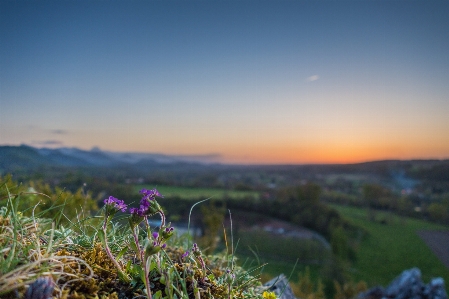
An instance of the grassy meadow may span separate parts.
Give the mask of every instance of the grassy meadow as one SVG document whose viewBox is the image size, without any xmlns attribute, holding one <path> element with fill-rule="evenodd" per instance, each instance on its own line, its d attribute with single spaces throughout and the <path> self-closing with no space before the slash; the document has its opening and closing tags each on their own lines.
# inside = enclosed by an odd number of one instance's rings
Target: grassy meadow
<svg viewBox="0 0 449 299">
<path fill-rule="evenodd" d="M 332 253 L 319 242 L 315 240 L 311 240 L 294 237 L 288 237 L 259 230 L 247 230 L 245 231 L 239 231 L 235 236 L 237 245 L 236 252 L 240 264 L 248 264 L 252 266 L 260 265 L 264 265 L 263 272 L 268 277 L 274 277 L 283 272 L 287 277 L 291 274 L 291 281 L 297 281 L 299 272 L 304 272 L 306 267 L 309 267 L 311 274 L 314 279 L 318 278 L 320 274 L 320 270 L 325 262 Z"/>
<path fill-rule="evenodd" d="M 155 188 L 165 197 L 178 197 L 184 199 L 193 199 L 220 198 L 230 197 L 234 198 L 238 198 L 253 197 L 258 196 L 258 192 L 252 191 L 246 191 L 230 190 L 215 188 L 202 188 L 182 187 L 178 186 L 158 185 L 153 185 L 141 184 L 135 186 L 134 189 L 136 193 L 140 190 L 144 188 L 150 189 Z"/>
<path fill-rule="evenodd" d="M 346 206 L 332 205 L 340 213 L 346 218 L 354 224 L 363 228 L 368 232 L 368 235 L 361 240 L 357 253 L 357 260 L 354 265 L 353 275 L 356 280 L 364 280 L 370 285 L 387 285 L 398 275 L 404 270 L 414 267 L 421 269 L 424 282 L 428 282 L 433 277 L 442 277 L 447 282 L 449 282 L 449 271 L 419 236 L 416 231 L 423 230 L 447 230 L 448 228 L 443 226 L 416 219 L 393 215 L 386 212 L 376 212 L 376 221 L 368 221 L 367 215 L 367 211 L 364 209 Z"/>
</svg>

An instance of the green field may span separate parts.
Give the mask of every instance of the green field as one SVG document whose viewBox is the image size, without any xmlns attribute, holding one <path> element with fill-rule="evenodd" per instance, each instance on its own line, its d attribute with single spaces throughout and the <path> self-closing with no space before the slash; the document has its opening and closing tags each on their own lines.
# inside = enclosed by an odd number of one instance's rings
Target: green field
<svg viewBox="0 0 449 299">
<path fill-rule="evenodd" d="M 298 274 L 305 271 L 308 266 L 313 279 L 316 280 L 320 275 L 320 271 L 326 259 L 328 259 L 331 253 L 318 241 L 293 237 L 288 237 L 259 230 L 247 230 L 234 233 L 234 246 L 236 246 L 236 255 L 238 259 L 238 263 L 248 269 L 254 268 L 260 265 L 264 265 L 262 272 L 264 273 L 266 278 L 272 278 L 277 276 L 282 273 L 289 277 L 292 273 L 291 281 L 296 282 L 298 278 Z"/>
<path fill-rule="evenodd" d="M 237 198 L 254 197 L 258 196 L 258 193 L 254 191 L 239 191 L 222 189 L 214 188 L 194 188 L 173 186 L 161 185 L 151 185 L 135 185 L 135 191 L 138 192 L 143 188 L 150 189 L 156 188 L 163 196 L 168 197 L 179 197 L 185 199 L 192 199 L 199 200 L 197 199 L 216 198 L 221 198 L 228 197 Z"/>
<path fill-rule="evenodd" d="M 363 209 L 345 206 L 335 205 L 330 205 L 340 212 L 343 216 L 354 224 L 363 228 L 370 234 L 360 242 L 357 254 L 357 261 L 354 265 L 354 270 L 353 275 L 356 280 L 364 280 L 370 285 L 386 285 L 404 270 L 414 267 L 421 269 L 423 281 L 427 283 L 433 277 L 443 277 L 447 284 L 449 281 L 449 271 L 417 234 L 417 230 L 443 230 L 448 228 L 443 226 L 415 219 L 388 214 L 385 212 L 377 212 L 376 219 L 388 219 L 387 224 L 367 220 L 367 211 Z"/>
</svg>

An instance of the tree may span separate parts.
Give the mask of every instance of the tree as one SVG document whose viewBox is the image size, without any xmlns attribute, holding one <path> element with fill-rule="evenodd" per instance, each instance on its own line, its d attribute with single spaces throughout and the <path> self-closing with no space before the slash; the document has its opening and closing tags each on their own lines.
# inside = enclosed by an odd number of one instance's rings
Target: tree
<svg viewBox="0 0 449 299">
<path fill-rule="evenodd" d="M 428 214 L 431 219 L 438 222 L 445 223 L 449 221 L 449 215 L 448 206 L 447 206 L 442 203 L 438 203 L 434 202 L 429 205 L 427 209 Z"/>
</svg>

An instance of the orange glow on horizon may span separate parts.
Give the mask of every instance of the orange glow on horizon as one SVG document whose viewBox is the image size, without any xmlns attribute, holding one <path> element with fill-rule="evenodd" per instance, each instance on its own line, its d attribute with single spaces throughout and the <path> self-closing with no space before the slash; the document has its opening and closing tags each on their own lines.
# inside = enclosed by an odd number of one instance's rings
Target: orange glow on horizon
<svg viewBox="0 0 449 299">
<path fill-rule="evenodd" d="M 240 154 L 224 155 L 223 162 L 227 163 L 246 164 L 348 164 L 382 160 L 400 160 L 423 159 L 448 159 L 449 155 L 443 150 L 409 149 L 401 147 L 387 146 L 368 147 L 360 146 L 336 146 L 303 149 L 287 148 L 269 151 L 261 149 L 250 154 L 244 155 Z"/>
<path fill-rule="evenodd" d="M 266 130 L 263 134 L 231 134 L 227 136 L 223 134 L 217 134 L 213 136 L 204 136 L 198 133 L 184 136 L 179 135 L 173 136 L 167 133 L 154 136 L 150 138 L 141 138 L 135 134 L 121 134 L 116 131 L 109 131 L 104 135 L 94 134 L 88 139 L 84 133 L 66 142 L 64 146 L 73 146 L 88 150 L 98 145 L 103 151 L 153 153 L 168 155 L 187 156 L 211 156 L 214 161 L 227 164 L 340 164 L 357 163 L 380 160 L 438 159 L 449 159 L 449 139 L 441 137 L 446 133 L 419 135 L 394 134 L 389 131 L 383 131 L 379 133 L 369 132 L 358 134 L 341 130 L 328 133 L 320 133 L 301 135 L 293 131 L 286 131 L 270 132 Z M 99 139 L 103 142 L 99 146 Z"/>
</svg>

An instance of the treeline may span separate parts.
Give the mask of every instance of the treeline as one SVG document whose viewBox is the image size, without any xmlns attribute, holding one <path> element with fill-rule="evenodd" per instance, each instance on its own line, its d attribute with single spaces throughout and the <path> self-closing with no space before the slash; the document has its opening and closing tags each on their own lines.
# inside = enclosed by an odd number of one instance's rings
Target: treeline
<svg viewBox="0 0 449 299">
<path fill-rule="evenodd" d="M 321 189 L 319 185 L 312 183 L 308 183 L 302 185 L 280 189 L 271 198 L 247 200 L 229 200 L 227 203 L 230 208 L 254 211 L 266 216 L 281 219 L 296 225 L 305 227 L 321 234 L 328 240 L 332 247 L 333 253 L 343 259 L 355 260 L 356 256 L 355 248 L 356 246 L 356 236 L 363 232 L 342 218 L 337 211 L 320 201 Z"/>
<path fill-rule="evenodd" d="M 395 214 L 404 216 L 417 218 L 442 224 L 449 224 L 449 194 L 445 193 L 440 196 L 423 195 L 419 193 L 401 194 L 396 193 L 388 188 L 378 184 L 364 184 L 359 195 L 350 195 L 342 193 L 328 192 L 321 197 L 326 202 L 335 203 L 354 206 L 362 208 L 366 208 L 370 211 L 369 215 L 373 216 L 377 210 L 384 211 L 388 211 Z"/>
</svg>

